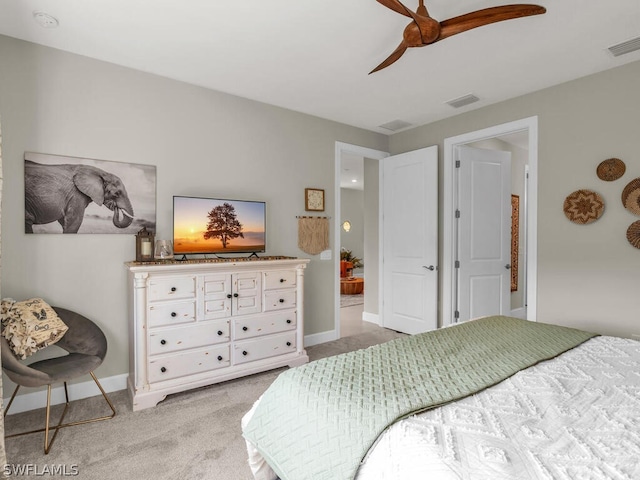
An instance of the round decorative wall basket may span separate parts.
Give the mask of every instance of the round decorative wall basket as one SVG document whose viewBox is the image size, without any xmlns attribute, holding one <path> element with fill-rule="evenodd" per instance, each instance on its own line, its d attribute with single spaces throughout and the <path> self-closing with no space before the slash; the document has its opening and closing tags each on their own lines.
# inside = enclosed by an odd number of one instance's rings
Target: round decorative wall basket
<svg viewBox="0 0 640 480">
<path fill-rule="evenodd" d="M 637 222 L 632 223 L 627 230 L 627 238 L 630 244 L 636 248 L 640 249 L 640 221 L 635 221 Z"/>
<path fill-rule="evenodd" d="M 596 170 L 597 175 L 601 180 L 608 181 L 613 181 L 623 176 L 626 170 L 626 166 L 624 162 L 617 158 L 611 158 L 606 160 L 605 160 L 599 164 Z"/>
<path fill-rule="evenodd" d="M 640 178 L 636 178 L 629 183 L 623 190 L 621 198 L 623 204 L 626 209 L 635 215 L 640 216 Z"/>
<path fill-rule="evenodd" d="M 582 189 L 574 192 L 567 196 L 564 202 L 563 210 L 568 219 L 573 222 L 579 224 L 588 224 L 593 222 L 600 218 L 604 211 L 604 202 L 601 196 L 597 193 L 590 190 Z"/>
</svg>

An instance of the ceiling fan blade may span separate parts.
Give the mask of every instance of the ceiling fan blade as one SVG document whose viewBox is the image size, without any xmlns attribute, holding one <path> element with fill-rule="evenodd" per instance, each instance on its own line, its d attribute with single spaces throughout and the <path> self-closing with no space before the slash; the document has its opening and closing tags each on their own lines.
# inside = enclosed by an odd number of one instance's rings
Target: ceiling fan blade
<svg viewBox="0 0 640 480">
<path fill-rule="evenodd" d="M 488 8 L 476 11 L 456 17 L 440 22 L 441 30 L 438 40 L 482 26 L 502 21 L 523 17 L 542 14 L 546 13 L 546 8 L 537 5 L 525 4 L 515 4 Z"/>
<path fill-rule="evenodd" d="M 397 12 L 408 17 L 413 18 L 413 12 L 406 7 L 398 0 L 376 0 L 381 4 L 392 10 Z"/>
<path fill-rule="evenodd" d="M 390 56 L 369 73 L 370 74 L 374 73 L 387 67 L 395 62 L 404 54 L 408 47 L 403 41 Z"/>
</svg>

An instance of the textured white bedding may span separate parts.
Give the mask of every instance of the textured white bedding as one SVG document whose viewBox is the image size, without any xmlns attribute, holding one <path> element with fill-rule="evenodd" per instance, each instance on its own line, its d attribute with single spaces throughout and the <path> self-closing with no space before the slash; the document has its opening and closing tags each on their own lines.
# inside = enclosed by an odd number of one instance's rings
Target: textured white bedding
<svg viewBox="0 0 640 480">
<path fill-rule="evenodd" d="M 526 369 L 495 386 L 460 401 L 401 420 L 390 427 L 370 451 L 358 472 L 356 480 L 410 480 L 422 478 L 435 480 L 466 479 L 472 480 L 529 479 L 640 479 L 640 342 L 612 337 L 596 337 L 557 358 Z M 250 464 L 256 480 L 273 480 L 277 477 L 252 446 L 248 444 Z M 244 424 L 250 417 L 251 411 L 243 419 Z"/>
</svg>

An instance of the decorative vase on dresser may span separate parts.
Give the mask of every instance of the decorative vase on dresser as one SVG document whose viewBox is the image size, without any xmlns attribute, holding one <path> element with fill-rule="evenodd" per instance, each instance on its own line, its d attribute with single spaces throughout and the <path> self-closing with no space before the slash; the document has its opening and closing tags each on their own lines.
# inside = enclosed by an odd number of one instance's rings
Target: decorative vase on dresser
<svg viewBox="0 0 640 480">
<path fill-rule="evenodd" d="M 211 259 L 144 263 L 130 262 L 126 264 L 129 271 L 130 311 L 130 368 L 128 387 L 134 411 L 154 406 L 170 394 L 285 366 L 299 366 L 309 361 L 303 343 L 303 287 L 304 271 L 309 260 L 289 257 L 261 257 L 257 259 Z"/>
</svg>

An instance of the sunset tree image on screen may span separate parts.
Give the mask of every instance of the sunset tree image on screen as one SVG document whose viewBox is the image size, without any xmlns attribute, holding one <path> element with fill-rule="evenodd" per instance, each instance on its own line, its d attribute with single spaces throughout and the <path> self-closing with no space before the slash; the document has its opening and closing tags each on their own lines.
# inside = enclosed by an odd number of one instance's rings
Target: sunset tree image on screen
<svg viewBox="0 0 640 480">
<path fill-rule="evenodd" d="M 244 238 L 242 231 L 242 224 L 238 221 L 234 206 L 226 202 L 221 205 L 214 207 L 207 215 L 209 220 L 207 225 L 207 229 L 204 233 L 204 240 L 215 238 L 219 238 L 225 250 L 229 241 L 235 238 Z"/>
</svg>

